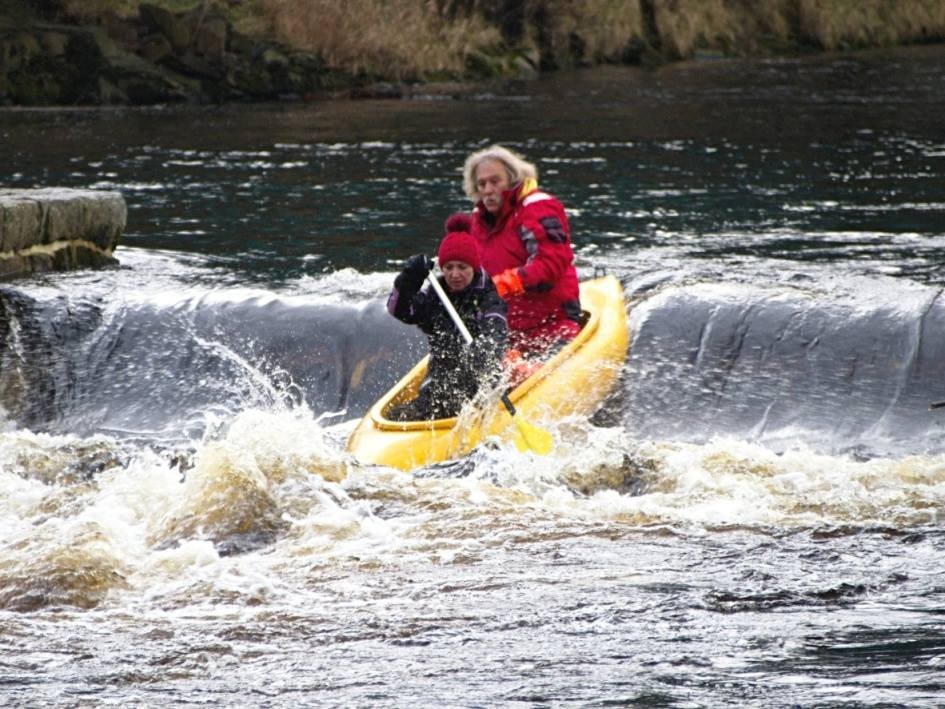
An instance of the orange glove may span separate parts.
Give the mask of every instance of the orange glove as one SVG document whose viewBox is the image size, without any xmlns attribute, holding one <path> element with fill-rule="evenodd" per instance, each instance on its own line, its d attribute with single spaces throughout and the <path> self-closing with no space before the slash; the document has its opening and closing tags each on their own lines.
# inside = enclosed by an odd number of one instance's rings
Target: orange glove
<svg viewBox="0 0 945 709">
<path fill-rule="evenodd" d="M 522 353 L 518 350 L 512 349 L 505 354 L 502 364 L 502 368 L 506 373 L 509 385 L 515 387 L 529 377 L 536 371 L 541 368 L 541 362 L 531 362 L 523 357 Z"/>
<path fill-rule="evenodd" d="M 508 269 L 493 277 L 493 281 L 500 297 L 504 299 L 514 296 L 522 295 L 524 292 L 524 287 L 517 269 Z"/>
<path fill-rule="evenodd" d="M 505 354 L 503 358 L 502 365 L 503 369 L 510 370 L 516 365 L 522 362 L 523 356 L 519 350 L 515 349 L 509 349 Z"/>
</svg>

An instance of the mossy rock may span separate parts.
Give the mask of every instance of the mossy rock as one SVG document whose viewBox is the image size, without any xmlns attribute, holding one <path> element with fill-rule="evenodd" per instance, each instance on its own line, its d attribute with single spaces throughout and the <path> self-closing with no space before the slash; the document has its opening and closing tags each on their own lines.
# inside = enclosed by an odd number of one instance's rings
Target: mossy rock
<svg viewBox="0 0 945 709">
<path fill-rule="evenodd" d="M 484 78 L 491 78 L 501 76 L 504 72 L 503 64 L 500 58 L 482 51 L 471 51 L 466 55 L 465 62 L 465 66 L 467 70 L 472 76 Z"/>
<path fill-rule="evenodd" d="M 251 96 L 271 96 L 274 92 L 274 88 L 271 75 L 262 65 L 238 66 L 230 73 L 228 83 L 235 89 L 244 94 Z"/>
<path fill-rule="evenodd" d="M 159 32 L 165 36 L 176 50 L 181 50 L 189 48 L 194 43 L 196 27 L 196 17 L 189 14 L 178 15 L 165 8 L 149 3 L 139 5 L 139 16 L 146 27 L 155 32 Z"/>
<path fill-rule="evenodd" d="M 28 32 L 19 32 L 11 35 L 0 36 L 0 69 L 7 73 L 22 69 L 28 66 L 41 52 L 39 41 Z"/>
<path fill-rule="evenodd" d="M 58 103 L 63 97 L 64 92 L 62 86 L 55 76 L 50 72 L 29 68 L 17 71 L 7 77 L 11 86 L 10 94 L 17 104 L 33 106 L 53 105 Z"/>
<path fill-rule="evenodd" d="M 63 32 L 50 30 L 41 32 L 38 36 L 44 54 L 49 57 L 58 58 L 66 56 L 68 45 L 70 41 L 69 35 Z"/>
<path fill-rule="evenodd" d="M 201 90 L 199 82 L 176 75 L 133 54 L 115 50 L 106 57 L 108 65 L 103 74 L 113 85 L 126 94 L 133 103 L 148 104 L 187 101 L 200 94 Z"/>
</svg>

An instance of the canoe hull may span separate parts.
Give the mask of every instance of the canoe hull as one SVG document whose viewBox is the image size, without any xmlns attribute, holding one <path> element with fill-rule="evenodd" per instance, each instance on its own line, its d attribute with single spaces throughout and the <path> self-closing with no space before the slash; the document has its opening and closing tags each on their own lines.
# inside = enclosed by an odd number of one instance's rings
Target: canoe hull
<svg viewBox="0 0 945 709">
<path fill-rule="evenodd" d="M 581 305 L 590 315 L 588 322 L 576 338 L 536 373 L 509 394 L 519 416 L 537 425 L 573 415 L 589 415 L 595 412 L 613 387 L 625 362 L 629 337 L 622 287 L 616 278 L 609 276 L 581 283 Z M 467 454 L 487 437 L 496 436 L 504 440 L 513 440 L 515 428 L 510 416 L 498 402 L 487 411 L 463 413 L 461 417 L 422 422 L 398 422 L 389 420 L 383 415 L 390 405 L 409 399 L 414 395 L 426 372 L 427 358 L 424 358 L 371 408 L 349 438 L 347 449 L 361 463 L 384 465 L 409 471 Z"/>
</svg>

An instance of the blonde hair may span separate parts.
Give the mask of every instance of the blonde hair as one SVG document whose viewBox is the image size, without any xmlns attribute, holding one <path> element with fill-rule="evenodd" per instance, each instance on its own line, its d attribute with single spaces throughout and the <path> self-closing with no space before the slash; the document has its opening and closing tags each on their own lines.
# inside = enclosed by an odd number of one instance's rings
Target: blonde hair
<svg viewBox="0 0 945 709">
<path fill-rule="evenodd" d="M 537 181 L 538 173 L 535 165 L 527 161 L 520 155 L 500 145 L 496 144 L 473 153 L 466 159 L 463 168 L 463 187 L 465 192 L 475 204 L 480 198 L 476 181 L 476 171 L 483 162 L 490 161 L 496 161 L 502 164 L 508 173 L 510 185 L 515 186 L 530 178 Z"/>
</svg>

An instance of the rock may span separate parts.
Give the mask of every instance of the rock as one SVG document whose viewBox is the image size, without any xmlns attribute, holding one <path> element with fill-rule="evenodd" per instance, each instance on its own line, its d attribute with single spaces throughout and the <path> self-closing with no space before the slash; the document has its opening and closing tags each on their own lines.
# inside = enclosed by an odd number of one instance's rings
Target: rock
<svg viewBox="0 0 945 709">
<path fill-rule="evenodd" d="M 166 9 L 155 5 L 145 3 L 139 6 L 139 16 L 142 22 L 149 30 L 162 33 L 168 39 L 175 50 L 182 50 L 190 47 L 194 41 L 195 17 L 188 15 L 177 15 Z"/>
<path fill-rule="evenodd" d="M 512 63 L 514 75 L 522 79 L 533 79 L 538 77 L 540 72 L 537 66 L 527 56 L 518 56 L 513 58 Z"/>
<path fill-rule="evenodd" d="M 17 256 L 0 257 L 0 281 L 9 280 L 15 277 L 24 275 L 31 272 L 30 265 L 26 258 Z"/>
<path fill-rule="evenodd" d="M 221 80 L 225 75 L 225 67 L 221 64 L 214 63 L 192 52 L 188 51 L 166 57 L 162 62 L 163 65 L 172 70 L 183 75 L 200 79 Z"/>
<path fill-rule="evenodd" d="M 26 105 L 53 105 L 64 99 L 61 85 L 53 74 L 41 68 L 25 68 L 9 74 L 7 78 L 10 88 L 10 95 L 15 103 Z"/>
<path fill-rule="evenodd" d="M 140 56 L 151 62 L 159 62 L 173 54 L 173 48 L 167 38 L 163 34 L 157 33 L 148 35 L 142 39 L 139 49 Z"/>
<path fill-rule="evenodd" d="M 107 35 L 110 39 L 127 49 L 138 46 L 140 27 L 125 20 L 112 11 L 106 11 L 101 18 L 101 24 Z"/>
<path fill-rule="evenodd" d="M 98 96 L 101 104 L 106 105 L 124 105 L 130 102 L 127 94 L 110 81 L 103 77 L 99 77 L 98 82 Z"/>
<path fill-rule="evenodd" d="M 113 254 L 126 225 L 127 207 L 120 193 L 58 188 L 47 188 L 34 190 L 0 189 L 0 278 L 7 278 L 52 269 L 65 270 L 116 263 Z"/>
<path fill-rule="evenodd" d="M 290 62 L 286 55 L 273 46 L 269 46 L 264 49 L 260 55 L 259 59 L 265 67 L 267 71 L 271 72 L 281 70 L 288 68 Z"/>
<path fill-rule="evenodd" d="M 103 31 L 96 28 L 95 29 L 74 31 L 70 33 L 66 49 L 66 60 L 87 82 L 89 77 L 95 76 L 107 65 L 106 56 L 117 51 L 115 46 Z"/>
<path fill-rule="evenodd" d="M 503 73 L 503 68 L 500 60 L 482 51 L 476 50 L 472 50 L 466 55 L 465 62 L 466 68 L 468 72 L 477 77 L 488 78 L 499 76 Z"/>
<path fill-rule="evenodd" d="M 352 89 L 350 96 L 355 98 L 390 99 L 398 99 L 404 97 L 404 87 L 400 85 L 387 82 L 378 82 L 376 83 Z"/>
<path fill-rule="evenodd" d="M 37 39 L 30 33 L 23 31 L 0 38 L 0 65 L 5 73 L 11 73 L 16 70 L 26 67 L 34 57 L 40 53 L 40 45 Z"/>
<path fill-rule="evenodd" d="M 229 22 L 220 12 L 204 3 L 188 13 L 174 13 L 153 4 L 141 5 L 139 20 L 127 21 L 107 12 L 101 26 L 91 27 L 38 23 L 23 27 L 5 27 L 0 21 L 0 105 L 103 104 L 156 104 L 187 101 L 268 100 L 277 98 L 310 96 L 331 86 L 351 86 L 351 77 L 328 69 L 322 56 L 294 50 L 273 40 L 257 41 L 233 31 Z"/>
<path fill-rule="evenodd" d="M 273 96 L 275 92 L 271 75 L 260 65 L 240 65 L 229 73 L 227 83 L 236 91 L 244 95 L 253 96 Z"/>
<path fill-rule="evenodd" d="M 253 54 L 256 46 L 256 41 L 249 37 L 238 32 L 230 31 L 228 35 L 227 47 L 229 51 L 235 54 L 249 56 Z"/>
<path fill-rule="evenodd" d="M 210 17 L 200 24 L 197 30 L 194 47 L 195 51 L 211 61 L 222 62 L 226 51 L 229 28 L 228 22 L 223 17 Z"/>
<path fill-rule="evenodd" d="M 65 56 L 69 38 L 66 33 L 54 31 L 47 31 L 40 33 L 39 38 L 40 44 L 46 56 L 57 58 Z"/>
<path fill-rule="evenodd" d="M 0 208 L 2 216 L 2 240 L 0 240 L 0 252 L 15 252 L 41 242 L 42 238 L 42 217 L 39 203 L 26 197 L 15 194 L 10 194 L 5 199 L 3 192 L 19 192 L 3 190 L 0 194 Z"/>
<path fill-rule="evenodd" d="M 152 104 L 187 101 L 202 93 L 198 82 L 190 81 L 136 55 L 118 50 L 107 57 L 108 65 L 105 75 L 116 87 L 126 94 L 131 102 L 138 104 Z"/>
</svg>

